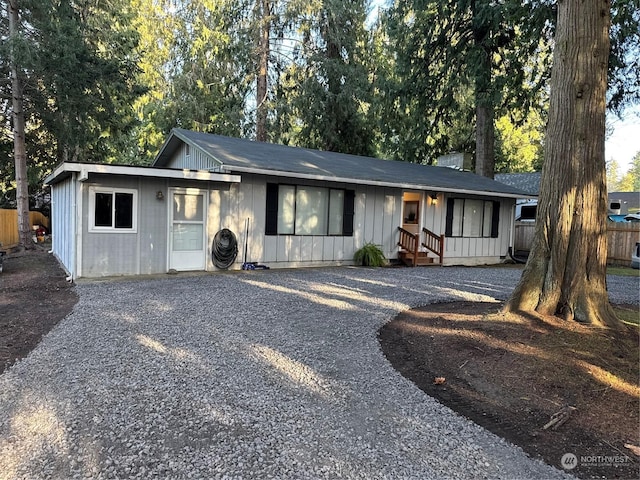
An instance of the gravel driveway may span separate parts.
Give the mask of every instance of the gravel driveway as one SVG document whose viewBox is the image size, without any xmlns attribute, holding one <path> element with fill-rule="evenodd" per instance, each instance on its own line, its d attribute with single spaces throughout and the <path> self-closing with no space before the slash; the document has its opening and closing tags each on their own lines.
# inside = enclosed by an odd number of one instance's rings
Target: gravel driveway
<svg viewBox="0 0 640 480">
<path fill-rule="evenodd" d="M 376 336 L 378 328 L 401 310 L 433 302 L 456 299 L 490 301 L 506 298 L 520 276 L 519 269 L 437 268 L 362 269 L 346 267 L 168 277 L 157 279 L 85 282 L 77 286 L 80 299 L 72 314 L 60 323 L 30 355 L 0 376 L 0 478 L 404 478 L 427 479 L 456 478 L 563 478 L 566 474 L 527 457 L 522 451 L 437 403 L 392 369 L 381 353 Z M 609 277 L 613 301 L 638 304 L 638 277 Z"/>
</svg>

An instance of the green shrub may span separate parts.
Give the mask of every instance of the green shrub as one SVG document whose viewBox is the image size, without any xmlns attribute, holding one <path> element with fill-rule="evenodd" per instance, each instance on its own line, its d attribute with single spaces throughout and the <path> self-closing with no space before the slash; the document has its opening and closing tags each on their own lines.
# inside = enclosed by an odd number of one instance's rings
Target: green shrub
<svg viewBox="0 0 640 480">
<path fill-rule="evenodd" d="M 384 266 L 387 264 L 387 260 L 379 246 L 371 243 L 367 243 L 354 253 L 354 262 L 359 265 L 365 266 L 378 267 Z"/>
</svg>

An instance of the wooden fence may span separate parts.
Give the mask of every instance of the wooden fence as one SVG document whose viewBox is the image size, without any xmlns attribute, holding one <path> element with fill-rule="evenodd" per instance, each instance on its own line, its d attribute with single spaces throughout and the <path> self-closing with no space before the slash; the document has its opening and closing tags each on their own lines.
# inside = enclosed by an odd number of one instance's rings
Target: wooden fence
<svg viewBox="0 0 640 480">
<path fill-rule="evenodd" d="M 0 209 L 0 245 L 7 246 L 19 243 L 18 227 L 17 222 L 17 210 L 5 209 Z M 36 225 L 42 225 L 49 229 L 49 219 L 40 212 L 35 211 L 33 212 L 29 212 L 30 222 L 31 226 Z"/>
<path fill-rule="evenodd" d="M 533 241 L 535 229 L 535 222 L 515 222 L 514 243 L 514 251 L 529 251 Z"/>
<path fill-rule="evenodd" d="M 640 223 L 615 223 L 608 226 L 608 253 L 607 260 L 609 264 L 629 265 L 631 259 L 631 255 L 635 246 L 636 242 L 640 242 Z"/>
<path fill-rule="evenodd" d="M 640 224 L 631 222 L 625 223 L 612 222 L 608 224 L 608 249 L 607 260 L 609 264 L 628 265 L 636 242 L 640 242 Z M 514 250 L 519 251 L 529 251 L 532 243 L 535 230 L 535 222 L 516 222 L 515 226 L 514 243 Z"/>
</svg>

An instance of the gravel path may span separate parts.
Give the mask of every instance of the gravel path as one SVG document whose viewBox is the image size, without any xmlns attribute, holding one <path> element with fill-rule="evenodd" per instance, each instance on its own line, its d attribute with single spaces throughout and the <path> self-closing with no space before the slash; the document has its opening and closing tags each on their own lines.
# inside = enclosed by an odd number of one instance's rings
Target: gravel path
<svg viewBox="0 0 640 480">
<path fill-rule="evenodd" d="M 160 279 L 82 283 L 76 287 L 81 299 L 70 316 L 61 322 L 30 355 L 0 376 L 0 478 L 368 478 L 563 478 L 566 474 L 529 458 L 520 450 L 438 404 L 393 370 L 381 353 L 376 336 L 378 328 L 401 310 L 433 302 L 458 299 L 488 301 L 506 298 L 521 274 L 515 269 L 416 268 L 380 269 L 337 268 L 235 273 Z M 638 304 L 638 277 L 610 277 L 613 301 Z"/>
</svg>

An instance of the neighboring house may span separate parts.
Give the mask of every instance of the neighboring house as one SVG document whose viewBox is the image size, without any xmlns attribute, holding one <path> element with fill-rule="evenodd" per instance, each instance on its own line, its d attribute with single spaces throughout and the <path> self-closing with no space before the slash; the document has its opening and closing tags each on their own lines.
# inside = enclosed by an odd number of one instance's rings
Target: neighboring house
<svg viewBox="0 0 640 480">
<path fill-rule="evenodd" d="M 619 222 L 627 222 L 626 215 L 630 213 L 636 213 L 640 212 L 640 192 L 608 192 L 608 216 L 609 220 Z M 532 172 L 530 173 L 518 173 L 496 174 L 495 180 L 523 191 L 532 196 L 539 195 L 541 174 L 540 172 Z M 523 198 L 517 200 L 516 205 L 515 217 L 516 221 L 535 221 L 538 200 L 535 198 Z"/>
<path fill-rule="evenodd" d="M 537 198 L 540 188 L 541 172 L 531 172 L 529 173 L 515 173 L 497 174 L 494 176 L 495 180 L 520 190 L 529 195 L 531 197 L 519 198 L 516 203 L 515 216 L 515 221 L 535 221 L 537 208 Z"/>
<path fill-rule="evenodd" d="M 248 261 L 258 261 L 271 267 L 350 265 L 355 251 L 369 241 L 380 246 L 388 259 L 399 259 L 400 228 L 419 237 L 421 251 L 426 229 L 438 240 L 443 233 L 442 264 L 497 264 L 508 252 L 515 199 L 528 196 L 520 190 L 472 173 L 444 168 L 298 148 L 174 129 L 150 168 L 97 164 L 63 163 L 45 180 L 52 188 L 53 250 L 72 278 L 159 273 L 190 270 L 216 270 L 212 249 L 223 228 L 231 230 L 237 239 L 240 253 L 229 268 L 240 269 L 246 245 Z M 244 229 L 248 220 L 248 239 Z"/>
<path fill-rule="evenodd" d="M 609 201 L 608 210 L 610 215 L 620 215 L 623 217 L 628 214 L 640 213 L 640 192 L 610 192 L 608 195 Z"/>
</svg>

